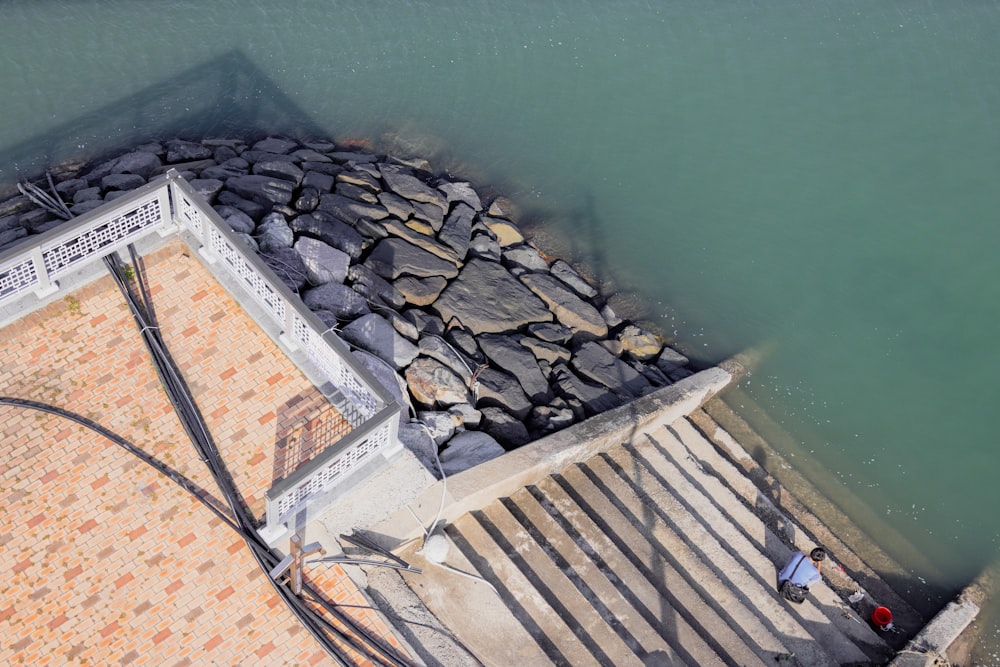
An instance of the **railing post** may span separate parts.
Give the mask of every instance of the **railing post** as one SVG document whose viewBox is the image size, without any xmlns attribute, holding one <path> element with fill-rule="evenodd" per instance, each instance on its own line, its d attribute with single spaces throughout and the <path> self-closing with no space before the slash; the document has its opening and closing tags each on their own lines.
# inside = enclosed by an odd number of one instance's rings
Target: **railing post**
<svg viewBox="0 0 1000 667">
<path fill-rule="evenodd" d="M 58 282 L 50 279 L 48 272 L 45 266 L 44 257 L 40 246 L 35 246 L 30 251 L 30 256 L 35 273 L 38 280 L 38 283 L 34 290 L 37 297 L 42 298 L 51 295 L 58 291 Z"/>
</svg>

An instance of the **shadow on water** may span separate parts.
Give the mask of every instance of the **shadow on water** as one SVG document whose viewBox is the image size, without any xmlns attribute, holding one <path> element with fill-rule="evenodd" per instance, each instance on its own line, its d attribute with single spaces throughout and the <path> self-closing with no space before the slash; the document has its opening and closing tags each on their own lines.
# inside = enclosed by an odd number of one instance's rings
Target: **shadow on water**
<svg viewBox="0 0 1000 667">
<path fill-rule="evenodd" d="M 318 123 L 240 50 L 232 50 L 51 128 L 40 134 L 10 146 L 0 147 L 0 198 L 16 193 L 15 182 L 20 178 L 35 176 L 49 166 L 68 161 L 93 160 L 138 143 L 156 139 L 228 136 L 250 137 L 280 133 L 296 138 L 318 137 L 325 133 Z"/>
</svg>

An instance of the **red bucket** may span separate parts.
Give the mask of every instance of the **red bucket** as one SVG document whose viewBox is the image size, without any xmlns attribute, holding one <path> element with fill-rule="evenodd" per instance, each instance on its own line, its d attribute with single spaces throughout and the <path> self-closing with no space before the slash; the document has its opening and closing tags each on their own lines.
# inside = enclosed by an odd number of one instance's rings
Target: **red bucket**
<svg viewBox="0 0 1000 667">
<path fill-rule="evenodd" d="M 871 615 L 871 621 L 881 629 L 885 630 L 892 626 L 892 612 L 887 608 L 883 606 L 879 606 L 874 609 Z"/>
</svg>

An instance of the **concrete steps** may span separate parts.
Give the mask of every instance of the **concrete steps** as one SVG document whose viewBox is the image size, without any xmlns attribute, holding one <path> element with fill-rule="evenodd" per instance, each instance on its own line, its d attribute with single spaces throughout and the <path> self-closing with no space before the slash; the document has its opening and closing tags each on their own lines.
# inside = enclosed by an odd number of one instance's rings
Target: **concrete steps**
<svg viewBox="0 0 1000 667">
<path fill-rule="evenodd" d="M 496 588 L 506 606 L 551 663 L 571 665 L 761 665 L 781 664 L 826 665 L 883 663 L 892 653 L 879 636 L 823 584 L 816 585 L 806 603 L 797 606 L 781 599 L 776 589 L 776 574 L 792 552 L 723 479 L 706 471 L 701 461 L 713 447 L 684 418 L 625 447 L 617 447 L 460 517 L 446 529 L 462 560 Z"/>
</svg>

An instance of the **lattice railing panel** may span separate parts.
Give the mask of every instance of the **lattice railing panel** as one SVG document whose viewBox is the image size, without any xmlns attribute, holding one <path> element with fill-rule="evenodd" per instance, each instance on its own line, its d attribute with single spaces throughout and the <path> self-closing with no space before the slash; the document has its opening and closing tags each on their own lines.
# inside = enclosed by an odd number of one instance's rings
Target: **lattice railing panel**
<svg viewBox="0 0 1000 667">
<path fill-rule="evenodd" d="M 12 295 L 32 290 L 40 281 L 32 260 L 28 258 L 14 263 L 5 268 L 0 270 L 0 299 Z"/>
</svg>

